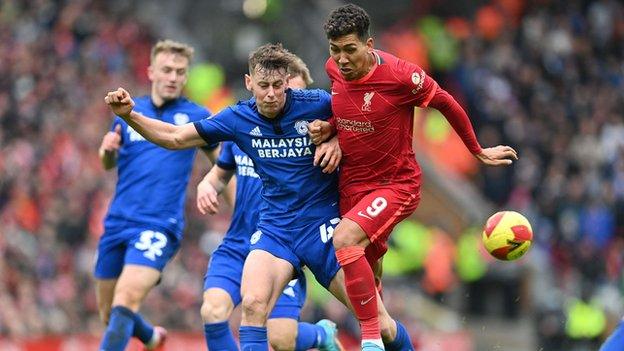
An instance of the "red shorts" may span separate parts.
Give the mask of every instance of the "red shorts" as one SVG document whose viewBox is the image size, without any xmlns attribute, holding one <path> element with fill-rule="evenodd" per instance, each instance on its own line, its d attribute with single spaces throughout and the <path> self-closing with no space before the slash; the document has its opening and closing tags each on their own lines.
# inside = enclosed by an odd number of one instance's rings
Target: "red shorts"
<svg viewBox="0 0 624 351">
<path fill-rule="evenodd" d="M 345 196 L 341 194 L 340 204 L 341 212 L 343 212 L 343 218 L 348 218 L 358 224 L 364 231 L 372 243 L 366 249 L 366 255 L 367 259 L 371 265 L 384 255 L 387 250 L 387 240 L 395 225 L 413 213 L 417 207 L 420 199 L 420 191 L 413 191 L 413 187 L 409 190 L 399 187 L 393 187 L 391 188 L 382 188 L 372 191 L 359 193 L 352 196 Z"/>
</svg>

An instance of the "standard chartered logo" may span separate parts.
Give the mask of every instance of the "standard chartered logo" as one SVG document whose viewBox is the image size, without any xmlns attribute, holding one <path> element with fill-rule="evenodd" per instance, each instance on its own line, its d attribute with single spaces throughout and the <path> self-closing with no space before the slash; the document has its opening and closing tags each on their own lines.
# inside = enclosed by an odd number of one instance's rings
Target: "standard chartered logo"
<svg viewBox="0 0 624 351">
<path fill-rule="evenodd" d="M 252 147 L 257 150 L 259 158 L 282 158 L 299 157 L 312 155 L 311 140 L 306 136 L 302 137 L 290 138 L 260 139 L 252 139 Z"/>
</svg>

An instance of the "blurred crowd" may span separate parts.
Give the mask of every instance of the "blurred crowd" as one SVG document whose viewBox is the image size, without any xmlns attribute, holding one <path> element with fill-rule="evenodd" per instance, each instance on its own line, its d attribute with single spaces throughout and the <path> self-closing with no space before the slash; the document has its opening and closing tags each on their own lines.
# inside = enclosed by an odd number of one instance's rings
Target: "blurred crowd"
<svg viewBox="0 0 624 351">
<path fill-rule="evenodd" d="M 533 224 L 536 244 L 526 263 L 534 266 L 532 301 L 538 313 L 537 330 L 546 350 L 558 350 L 562 339 L 596 337 L 575 335 L 570 323 L 573 317 L 571 308 L 578 300 L 603 309 L 611 320 L 618 321 L 624 311 L 622 307 L 624 248 L 624 7 L 617 1 L 601 0 L 597 1 L 497 1 L 487 9 L 499 26 L 481 35 L 471 35 L 464 40 L 461 62 L 450 75 L 458 84 L 477 127 L 479 139 L 483 145 L 509 144 L 518 150 L 521 159 L 510 169 L 482 169 L 477 181 L 484 194 L 499 207 L 515 209 L 527 215 Z M 522 15 L 518 17 L 510 3 L 520 5 Z"/>
<path fill-rule="evenodd" d="M 624 311 L 621 295 L 624 237 L 624 9 L 618 1 L 500 1 L 488 5 L 489 25 L 486 32 L 473 31 L 460 37 L 459 61 L 451 69 L 431 72 L 468 108 L 482 145 L 509 144 L 518 150 L 521 160 L 509 169 L 482 169 L 474 180 L 485 196 L 499 207 L 516 209 L 530 217 L 536 235 L 536 244 L 527 263 L 539 268 L 532 277 L 533 307 L 539 311 L 537 333 L 546 343 L 564 335 L 567 303 L 576 299 L 587 301 L 599 299 L 605 312 L 617 319 Z M 123 85 L 132 91 L 148 93 L 147 70 L 150 48 L 159 35 L 149 24 L 137 22 L 125 6 L 108 6 L 106 1 L 61 2 L 44 0 L 8 1 L 0 5 L 0 217 L 0 336 L 22 336 L 81 331 L 100 332 L 92 280 L 92 266 L 103 217 L 114 188 L 115 175 L 102 170 L 96 150 L 112 119 L 101 98 L 108 89 Z M 146 316 L 174 328 L 198 330 L 202 280 L 208 253 L 215 247 L 228 224 L 225 216 L 205 220 L 193 209 L 194 190 L 190 190 L 188 212 L 189 222 L 181 254 L 167 269 L 160 287 L 149 295 L 145 305 Z M 196 185 L 198 173 L 207 167 L 200 165 L 191 183 Z M 509 3 L 520 4 L 520 11 L 510 11 Z M 405 310 L 395 298 L 396 310 Z"/>
</svg>

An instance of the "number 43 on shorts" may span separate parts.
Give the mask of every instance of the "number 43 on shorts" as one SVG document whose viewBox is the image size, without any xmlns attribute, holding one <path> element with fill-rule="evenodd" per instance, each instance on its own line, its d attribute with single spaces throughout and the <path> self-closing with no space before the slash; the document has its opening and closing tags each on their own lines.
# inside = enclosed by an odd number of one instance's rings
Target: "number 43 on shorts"
<svg viewBox="0 0 624 351">
<path fill-rule="evenodd" d="M 329 226 L 327 223 L 323 223 L 319 228 L 321 241 L 324 243 L 326 243 L 332 238 L 336 225 L 340 222 L 340 218 L 336 217 L 337 218 L 332 218 L 329 222 Z"/>
</svg>

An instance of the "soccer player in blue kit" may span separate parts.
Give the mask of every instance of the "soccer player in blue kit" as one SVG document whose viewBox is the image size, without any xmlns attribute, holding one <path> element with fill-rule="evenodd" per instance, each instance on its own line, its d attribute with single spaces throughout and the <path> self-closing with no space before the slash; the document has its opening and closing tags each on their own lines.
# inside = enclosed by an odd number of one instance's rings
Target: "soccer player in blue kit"
<svg viewBox="0 0 624 351">
<path fill-rule="evenodd" d="M 307 266 L 318 281 L 343 303 L 350 307 L 346 297 L 343 272 L 339 268 L 331 241 L 331 233 L 339 220 L 337 182 L 337 175 L 324 173 L 322 168 L 312 166 L 315 148 L 307 134 L 307 123 L 315 119 L 327 120 L 331 114 L 331 96 L 323 90 L 288 90 L 288 69 L 292 55 L 278 44 L 266 44 L 252 53 L 249 60 L 249 73 L 245 78 L 247 89 L 252 92 L 253 98 L 228 107 L 213 117 L 190 125 L 176 126 L 145 117 L 133 110 L 134 103 L 129 93 L 122 88 L 109 92 L 104 99 L 110 108 L 150 141 L 170 149 L 185 149 L 227 140 L 234 141 L 251 159 L 262 182 L 262 197 L 264 201 L 256 231 L 250 238 L 250 251 L 244 265 L 241 289 L 242 303 L 242 320 L 239 334 L 242 350 L 268 350 L 266 323 L 268 315 L 286 285 L 303 265 Z M 395 343 L 397 336 L 396 325 L 380 302 L 378 306 L 382 337 L 384 341 Z M 411 350 L 411 345 L 399 345 L 401 350 Z"/>
<path fill-rule="evenodd" d="M 228 320 L 234 308 L 241 302 L 240 287 L 244 262 L 249 250 L 249 238 L 255 231 L 263 201 L 260 196 L 262 183 L 254 168 L 253 162 L 233 141 L 222 142 L 221 151 L 216 164 L 197 186 L 197 206 L 200 212 L 213 214 L 217 213 L 219 204 L 217 197 L 225 189 L 232 176 L 236 174 L 236 188 L 235 205 L 230 226 L 220 246 L 213 252 L 204 281 L 204 292 L 201 310 L 208 350 L 239 350 L 229 327 Z M 338 350 L 342 348 L 337 341 L 335 324 L 328 320 L 322 320 L 315 324 L 298 322 L 301 309 L 305 303 L 306 291 L 305 275 L 300 275 L 298 278 L 291 280 L 278 299 L 269 317 L 267 324 L 269 342 L 274 350 L 307 350 L 313 348 L 324 350 Z M 295 56 L 289 67 L 289 88 L 304 89 L 313 82 L 307 67 L 301 59 Z M 328 167 L 327 172 L 333 171 L 339 163 L 340 149 L 337 144 L 337 139 L 332 142 L 321 144 L 316 151 L 333 158 L 334 162 Z"/>
<path fill-rule="evenodd" d="M 99 242 L 95 270 L 97 299 L 100 316 L 107 327 L 99 350 L 113 351 L 124 350 L 133 335 L 142 341 L 146 350 L 153 350 L 164 343 L 166 332 L 163 327 L 154 327 L 142 318 L 138 311 L 145 296 L 159 281 L 163 268 L 178 250 L 184 227 L 184 205 L 186 189 L 197 149 L 173 151 L 162 148 L 148 141 L 120 118 L 116 116 L 111 131 L 106 134 L 99 149 L 99 155 L 106 170 L 117 167 L 118 179 L 115 194 L 104 222 L 105 231 Z M 150 95 L 136 99 L 135 111 L 151 119 L 162 121 L 170 125 L 182 125 L 204 119 L 210 115 L 209 111 L 181 96 L 182 89 L 186 82 L 188 69 L 193 53 L 193 47 L 165 39 L 157 43 L 152 49 L 148 76 L 152 83 Z M 216 145 L 204 149 L 213 161 L 216 157 Z"/>
</svg>

